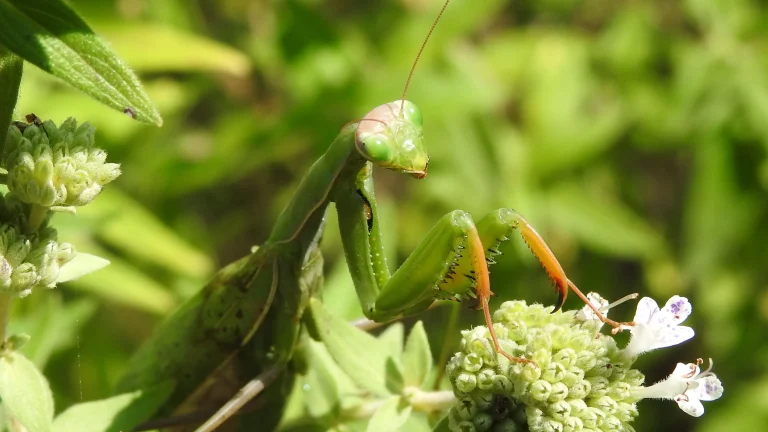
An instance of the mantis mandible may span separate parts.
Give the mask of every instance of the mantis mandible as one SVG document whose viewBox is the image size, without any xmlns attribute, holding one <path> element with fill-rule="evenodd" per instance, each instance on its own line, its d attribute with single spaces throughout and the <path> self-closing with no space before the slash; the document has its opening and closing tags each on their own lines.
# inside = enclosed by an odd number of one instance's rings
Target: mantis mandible
<svg viewBox="0 0 768 432">
<path fill-rule="evenodd" d="M 384 322 L 424 311 L 437 299 L 477 295 L 496 351 L 515 362 L 532 362 L 502 351 L 495 336 L 488 303 L 491 294 L 488 267 L 499 247 L 517 229 L 554 283 L 558 296 L 555 312 L 564 303 L 569 287 L 592 307 L 577 287 L 569 280 L 549 247 L 523 216 L 511 209 L 498 209 L 475 223 L 469 214 L 457 209 L 441 218 L 418 247 L 393 274 L 385 261 L 372 175 L 373 165 L 424 179 L 427 174 L 429 157 L 423 143 L 421 110 L 406 98 L 409 81 L 422 51 L 418 53 L 401 99 L 376 107 L 360 120 L 346 124 L 325 153 L 313 164 L 275 224 L 268 240 L 251 254 L 220 270 L 204 289 L 168 318 L 137 354 L 119 387 L 122 391 L 143 388 L 170 378 L 176 385 L 160 413 L 178 415 L 219 407 L 255 376 L 290 362 L 302 328 L 301 320 L 309 299 L 322 285 L 322 258 L 318 246 L 323 230 L 326 208 L 332 202 L 336 204 L 345 257 L 364 313 L 371 321 Z M 282 372 L 282 379 L 264 391 L 280 393 L 290 388 L 291 372 Z M 284 397 L 266 398 L 261 396 L 279 414 Z M 422 46 L 422 50 L 450 1 L 446 1 Z M 262 416 L 258 424 L 267 431 L 273 425 Z M 599 318 L 618 327 L 593 308 Z M 218 423 L 201 429 L 212 430 Z"/>
</svg>

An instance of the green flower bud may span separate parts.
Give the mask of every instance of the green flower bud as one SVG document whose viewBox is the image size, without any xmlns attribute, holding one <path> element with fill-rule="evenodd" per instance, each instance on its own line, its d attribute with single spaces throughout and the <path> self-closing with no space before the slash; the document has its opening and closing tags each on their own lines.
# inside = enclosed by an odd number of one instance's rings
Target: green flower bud
<svg viewBox="0 0 768 432">
<path fill-rule="evenodd" d="M 493 369 L 483 369 L 477 376 L 477 385 L 479 389 L 486 390 L 492 390 L 494 382 L 494 378 L 496 374 Z"/>
<path fill-rule="evenodd" d="M 568 417 L 563 423 L 563 432 L 573 432 L 582 431 L 584 427 L 582 420 L 577 417 Z"/>
<path fill-rule="evenodd" d="M 470 353 L 464 357 L 463 366 L 464 370 L 468 372 L 475 372 L 479 371 L 482 367 L 484 362 L 481 357 L 474 353 Z"/>
<path fill-rule="evenodd" d="M 461 373 L 455 381 L 456 388 L 464 393 L 471 393 L 477 386 L 477 376 L 473 374 L 469 373 Z"/>
<path fill-rule="evenodd" d="M 622 400 L 631 398 L 632 387 L 629 383 L 625 382 L 617 381 L 613 381 L 608 389 L 608 396 L 616 400 Z"/>
<path fill-rule="evenodd" d="M 24 297 L 30 294 L 34 285 L 36 284 L 39 279 L 37 270 L 33 264 L 29 263 L 24 263 L 13 270 L 11 278 L 11 284 L 19 297 Z"/>
<path fill-rule="evenodd" d="M 472 421 L 475 427 L 476 431 L 480 432 L 484 432 L 490 430 L 493 425 L 494 421 L 492 416 L 487 413 L 480 413 L 472 419 Z"/>
<path fill-rule="evenodd" d="M 605 419 L 602 425 L 602 429 L 605 431 L 624 431 L 623 423 L 617 418 L 613 416 L 609 415 Z"/>
<path fill-rule="evenodd" d="M 473 418 L 477 413 L 477 405 L 474 400 L 470 399 L 464 399 L 458 404 L 456 410 L 461 420 L 469 420 Z"/>
<path fill-rule="evenodd" d="M 504 302 L 494 315 L 499 322 L 494 324 L 500 345 L 513 355 L 522 355 L 536 363 L 515 363 L 495 354 L 487 328 L 479 327 L 462 333 L 461 351 L 448 362 L 447 371 L 457 397 L 474 401 L 472 417 L 453 420 L 449 417 L 450 430 L 458 430 L 461 421 L 472 421 L 476 430 L 526 430 L 531 432 L 552 431 L 611 430 L 618 425 L 625 428 L 637 415 L 635 404 L 643 376 L 637 371 L 628 368 L 613 338 L 596 332 L 598 328 L 593 323 L 575 319 L 575 310 L 550 314 L 552 308 L 538 305 L 526 306 L 525 302 Z"/>
<path fill-rule="evenodd" d="M 552 389 L 552 384 L 545 380 L 538 380 L 532 384 L 529 390 L 532 398 L 538 401 L 546 401 L 549 397 L 551 393 Z"/>
<path fill-rule="evenodd" d="M 56 206 L 81 206 L 86 204 L 99 194 L 103 186 L 110 182 L 120 175 L 119 165 L 106 162 L 106 153 L 102 150 L 94 147 L 94 128 L 87 122 L 78 127 L 77 122 L 70 117 L 57 128 L 53 122 L 47 121 L 40 127 L 33 124 L 25 128 L 22 134 L 16 126 L 9 127 L 4 149 L 0 158 L 0 162 L 8 172 L 8 189 L 23 202 L 47 207 Z"/>
<path fill-rule="evenodd" d="M 542 423 L 539 429 L 544 432 L 563 432 L 563 424 L 555 419 L 550 418 L 546 418 Z"/>
<path fill-rule="evenodd" d="M 505 419 L 496 423 L 493 428 L 493 432 L 521 432 L 524 430 L 520 426 L 510 419 Z"/>
<path fill-rule="evenodd" d="M 618 404 L 609 396 L 603 396 L 589 403 L 590 406 L 597 408 L 601 411 L 606 414 L 612 414 L 616 412 L 618 408 Z"/>
<path fill-rule="evenodd" d="M 552 383 L 562 381 L 566 377 L 567 373 L 567 368 L 561 364 L 556 362 L 551 362 L 553 363 L 548 364 L 542 373 L 542 378 Z"/>
<path fill-rule="evenodd" d="M 559 422 L 563 422 L 570 417 L 571 407 L 569 403 L 563 400 L 552 403 L 550 411 L 553 419 Z"/>
<path fill-rule="evenodd" d="M 562 401 L 568 397 L 569 393 L 569 388 L 562 382 L 556 382 L 552 384 L 552 389 L 548 401 L 551 403 Z"/>
<path fill-rule="evenodd" d="M 553 360 L 558 363 L 562 364 L 566 369 L 570 369 L 575 363 L 577 358 L 575 350 L 569 348 L 565 348 L 560 350 L 553 356 Z"/>
<path fill-rule="evenodd" d="M 569 395 L 574 398 L 582 399 L 586 397 L 590 394 L 591 390 L 591 382 L 585 379 L 584 379 L 573 385 L 569 386 Z"/>
</svg>

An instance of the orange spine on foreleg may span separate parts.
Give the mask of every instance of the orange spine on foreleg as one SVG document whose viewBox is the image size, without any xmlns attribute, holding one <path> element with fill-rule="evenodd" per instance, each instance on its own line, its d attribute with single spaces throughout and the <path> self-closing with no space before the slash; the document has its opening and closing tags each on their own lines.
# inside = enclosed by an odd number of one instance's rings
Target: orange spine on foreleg
<svg viewBox="0 0 768 432">
<path fill-rule="evenodd" d="M 568 290 L 568 280 L 560 264 L 548 246 L 543 239 L 527 221 L 521 217 L 521 225 L 519 226 L 522 237 L 547 273 L 555 285 L 558 292 L 558 301 L 553 312 L 559 310 L 562 306 L 567 296 Z"/>
<path fill-rule="evenodd" d="M 475 287 L 478 298 L 482 307 L 487 327 L 490 333 L 496 352 L 506 357 L 511 361 L 521 363 L 533 363 L 533 361 L 513 356 L 502 350 L 498 342 L 493 325 L 489 307 L 489 300 L 492 293 L 490 287 L 490 280 L 483 246 L 478 233 L 474 225 L 468 231 L 468 248 L 475 278 Z"/>
</svg>

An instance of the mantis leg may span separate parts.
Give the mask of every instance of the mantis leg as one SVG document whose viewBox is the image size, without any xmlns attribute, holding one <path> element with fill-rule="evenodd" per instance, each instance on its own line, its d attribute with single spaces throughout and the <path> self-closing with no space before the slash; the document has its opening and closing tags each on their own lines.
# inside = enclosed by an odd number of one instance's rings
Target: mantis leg
<svg viewBox="0 0 768 432">
<path fill-rule="evenodd" d="M 487 265 L 493 262 L 492 256 L 499 253 L 498 248 L 514 230 L 518 230 L 555 284 L 559 294 L 557 309 L 564 303 L 568 289 L 568 280 L 559 263 L 543 240 L 521 215 L 511 209 L 500 209 L 488 215 L 476 225 L 469 214 L 459 210 L 454 211 L 441 218 L 418 247 L 395 273 L 390 276 L 385 262 L 381 262 L 379 257 L 383 256 L 376 219 L 371 220 L 375 212 L 375 201 L 367 199 L 361 212 L 354 209 L 355 199 L 338 201 L 340 224 L 348 265 L 366 316 L 375 321 L 385 321 L 422 311 L 437 298 L 460 298 L 474 293 L 479 299 L 496 351 L 516 362 L 528 362 L 502 351 L 494 333 L 488 302 L 491 294 Z M 490 258 L 486 259 L 486 249 Z"/>
</svg>

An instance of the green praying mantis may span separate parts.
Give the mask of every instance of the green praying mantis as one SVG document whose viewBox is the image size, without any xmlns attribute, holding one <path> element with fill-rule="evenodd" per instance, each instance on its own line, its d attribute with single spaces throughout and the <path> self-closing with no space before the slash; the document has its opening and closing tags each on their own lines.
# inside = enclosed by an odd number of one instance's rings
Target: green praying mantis
<svg viewBox="0 0 768 432">
<path fill-rule="evenodd" d="M 172 380 L 176 386 L 159 414 L 179 416 L 221 406 L 236 394 L 238 401 L 229 403 L 199 430 L 212 430 L 259 391 L 263 408 L 279 414 L 275 418 L 259 417 L 260 430 L 270 430 L 279 418 L 282 403 L 291 385 L 292 373 L 285 371 L 265 390 L 262 381 L 251 379 L 290 363 L 302 329 L 302 318 L 310 298 L 323 284 L 323 261 L 318 245 L 323 232 L 326 209 L 332 201 L 336 206 L 345 256 L 364 315 L 374 321 L 385 322 L 424 311 L 436 300 L 477 296 L 496 351 L 515 362 L 532 362 L 503 351 L 496 340 L 488 304 L 491 293 L 488 269 L 503 242 L 517 230 L 554 283 L 559 296 L 555 310 L 563 306 L 569 287 L 587 303 L 602 321 L 617 327 L 621 325 L 604 317 L 569 279 L 548 246 L 523 216 L 511 209 L 497 209 L 475 223 L 469 214 L 457 209 L 441 218 L 418 247 L 393 274 L 386 263 L 372 176 L 374 165 L 422 179 L 427 175 L 429 156 L 424 146 L 422 113 L 414 103 L 406 100 L 410 74 L 401 100 L 377 106 L 360 120 L 346 124 L 325 153 L 313 164 L 274 226 L 269 239 L 252 253 L 220 270 L 206 287 L 168 318 L 137 354 L 119 386 L 120 390 L 142 389 L 164 380 Z M 449 2 L 447 0 L 422 46 L 422 50 Z"/>
</svg>

